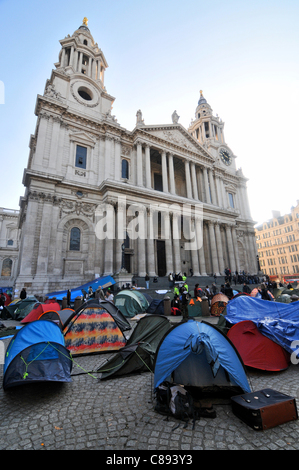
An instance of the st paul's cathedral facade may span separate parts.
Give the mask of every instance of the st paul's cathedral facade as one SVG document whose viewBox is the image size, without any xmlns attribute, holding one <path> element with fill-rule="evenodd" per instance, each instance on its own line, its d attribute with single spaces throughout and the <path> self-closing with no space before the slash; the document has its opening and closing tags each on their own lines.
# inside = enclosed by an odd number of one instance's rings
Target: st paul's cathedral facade
<svg viewBox="0 0 299 470">
<path fill-rule="evenodd" d="M 188 129 L 181 126 L 176 110 L 170 117 L 170 123 L 149 125 L 145 123 L 140 110 L 136 112 L 136 127 L 131 131 L 123 128 L 112 113 L 112 105 L 115 98 L 108 93 L 104 84 L 105 71 L 108 65 L 105 57 L 90 33 L 88 23 L 85 18 L 82 25 L 73 33 L 60 41 L 61 48 L 55 68 L 46 82 L 44 94 L 37 96 L 35 111 L 37 118 L 35 133 L 30 137 L 30 152 L 23 178 L 25 193 L 20 199 L 19 227 L 20 231 L 19 259 L 15 287 L 19 289 L 26 285 L 28 292 L 44 293 L 75 287 L 102 275 L 113 275 L 123 270 L 135 276 L 165 276 L 171 272 L 193 272 L 193 276 L 222 275 L 227 267 L 233 272 L 245 271 L 252 274 L 257 272 L 255 235 L 247 196 L 246 179 L 236 165 L 236 157 L 225 142 L 223 129 L 224 123 L 215 115 L 201 91 L 195 114 Z M 189 218 L 188 230 L 184 230 L 185 207 Z M 151 223 L 153 214 L 156 222 L 154 231 Z M 145 224 L 141 231 L 141 220 Z M 188 244 L 193 236 L 193 244 Z"/>
</svg>

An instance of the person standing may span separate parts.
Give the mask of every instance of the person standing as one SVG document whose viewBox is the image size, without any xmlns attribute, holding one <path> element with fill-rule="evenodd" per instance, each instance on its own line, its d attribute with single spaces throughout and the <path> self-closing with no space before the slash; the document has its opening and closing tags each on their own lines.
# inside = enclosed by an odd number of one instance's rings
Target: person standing
<svg viewBox="0 0 299 470">
<path fill-rule="evenodd" d="M 187 290 L 185 288 L 182 293 L 181 305 L 181 309 L 182 313 L 183 321 L 187 321 L 188 319 L 188 310 L 189 298 L 189 294 Z"/>
<path fill-rule="evenodd" d="M 149 289 L 149 285 L 150 279 L 149 275 L 146 273 L 145 279 L 146 285 L 146 289 Z"/>
<path fill-rule="evenodd" d="M 69 288 L 67 291 L 67 306 L 70 307 L 71 297 L 71 292 Z"/>
<path fill-rule="evenodd" d="M 24 289 L 23 287 L 20 294 L 20 298 L 23 300 L 26 299 L 27 295 L 25 287 Z"/>
</svg>

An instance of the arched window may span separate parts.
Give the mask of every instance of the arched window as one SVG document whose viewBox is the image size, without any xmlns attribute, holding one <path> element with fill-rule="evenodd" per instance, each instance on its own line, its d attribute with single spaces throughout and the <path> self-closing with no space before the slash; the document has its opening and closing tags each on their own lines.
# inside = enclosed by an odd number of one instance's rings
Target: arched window
<svg viewBox="0 0 299 470">
<path fill-rule="evenodd" d="M 12 267 L 12 260 L 8 258 L 7 258 L 3 260 L 2 267 L 1 276 L 8 277 L 12 276 L 11 275 Z"/>
<path fill-rule="evenodd" d="M 122 162 L 122 178 L 128 179 L 129 177 L 129 164 L 127 160 L 125 159 L 123 159 Z"/>
<path fill-rule="evenodd" d="M 71 230 L 70 235 L 70 245 L 69 249 L 72 251 L 80 251 L 80 245 L 81 233 L 79 228 L 75 227 L 74 226 Z"/>
</svg>

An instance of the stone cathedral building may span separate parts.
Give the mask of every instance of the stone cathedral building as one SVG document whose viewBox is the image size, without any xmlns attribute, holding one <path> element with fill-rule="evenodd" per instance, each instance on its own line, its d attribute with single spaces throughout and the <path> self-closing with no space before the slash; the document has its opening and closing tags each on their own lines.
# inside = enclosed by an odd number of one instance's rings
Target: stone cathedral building
<svg viewBox="0 0 299 470">
<path fill-rule="evenodd" d="M 246 179 L 236 165 L 236 157 L 226 143 L 223 130 L 224 124 L 213 111 L 201 92 L 190 127 L 186 129 L 181 125 L 176 110 L 170 117 L 170 124 L 146 124 L 139 109 L 136 115 L 136 127 L 131 131 L 123 128 L 112 113 L 114 99 L 105 88 L 106 58 L 91 34 L 86 18 L 82 25 L 72 34 L 60 40 L 61 48 L 55 68 L 46 82 L 44 94 L 37 96 L 35 111 L 37 118 L 35 133 L 30 137 L 30 149 L 28 163 L 24 171 L 23 182 L 26 189 L 20 200 L 19 228 L 21 232 L 16 289 L 27 285 L 27 291 L 43 293 L 80 285 L 99 275 L 115 274 L 124 268 L 135 276 L 164 276 L 171 272 L 186 272 L 188 276 L 191 268 L 196 276 L 223 274 L 226 268 L 253 273 L 257 271 L 255 234 L 247 197 Z M 181 229 L 183 216 L 174 210 L 168 210 L 161 218 L 158 207 L 202 207 L 202 217 L 190 216 L 190 229 L 195 236 L 196 249 L 186 249 L 187 233 Z M 138 204 L 145 208 L 145 222 L 149 217 L 153 203 L 158 213 L 156 234 L 149 237 L 149 224 L 144 237 L 133 237 L 131 220 L 139 215 Z M 99 224 L 109 212 L 110 217 L 106 227 L 106 237 L 97 234 Z M 168 225 L 168 237 L 162 237 L 165 219 Z M 126 225 L 118 226 L 125 215 Z M 110 236 L 111 232 L 121 234 L 118 238 Z M 100 211 L 106 205 L 114 210 Z"/>
</svg>

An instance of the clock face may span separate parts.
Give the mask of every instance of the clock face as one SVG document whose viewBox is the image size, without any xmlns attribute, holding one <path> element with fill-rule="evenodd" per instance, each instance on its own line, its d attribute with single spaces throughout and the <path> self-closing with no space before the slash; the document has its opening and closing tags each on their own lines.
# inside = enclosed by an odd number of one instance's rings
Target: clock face
<svg viewBox="0 0 299 470">
<path fill-rule="evenodd" d="M 226 165 L 230 165 L 232 161 L 232 158 L 228 150 L 224 149 L 221 149 L 219 153 L 222 160 L 225 164 Z"/>
</svg>

